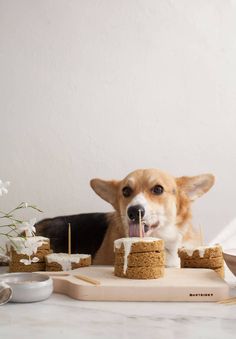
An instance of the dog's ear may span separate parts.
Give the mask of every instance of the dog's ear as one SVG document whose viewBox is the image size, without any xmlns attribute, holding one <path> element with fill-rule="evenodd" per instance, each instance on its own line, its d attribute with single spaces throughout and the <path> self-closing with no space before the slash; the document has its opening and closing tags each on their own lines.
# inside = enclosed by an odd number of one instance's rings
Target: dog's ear
<svg viewBox="0 0 236 339">
<path fill-rule="evenodd" d="M 215 181 L 215 177 L 211 174 L 204 174 L 200 175 L 191 177 L 185 176 L 177 178 L 176 177 L 176 181 L 177 185 L 180 190 L 184 191 L 191 201 L 193 201 L 197 198 L 201 196 L 209 190 L 213 185 Z"/>
<path fill-rule="evenodd" d="M 119 181 L 111 180 L 113 181 L 107 181 L 96 178 L 90 181 L 90 184 L 93 190 L 103 199 L 111 204 L 116 210 L 117 200 L 117 192 L 119 184 Z"/>
</svg>

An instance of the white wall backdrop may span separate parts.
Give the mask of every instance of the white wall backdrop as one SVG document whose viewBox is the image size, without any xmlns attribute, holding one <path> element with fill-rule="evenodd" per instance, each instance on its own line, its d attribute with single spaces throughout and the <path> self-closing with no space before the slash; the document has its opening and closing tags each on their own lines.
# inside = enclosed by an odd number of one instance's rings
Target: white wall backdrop
<svg viewBox="0 0 236 339">
<path fill-rule="evenodd" d="M 12 181 L 9 194 L 0 198 L 1 209 L 10 209 L 22 200 L 37 204 L 45 212 L 37 218 L 84 212 L 107 211 L 111 208 L 90 189 L 89 182 L 90 178 L 120 179 L 136 168 L 158 167 L 175 175 L 192 175 L 208 172 L 214 173 L 217 178 L 215 188 L 194 204 L 194 222 L 203 225 L 206 239 L 210 240 L 236 215 L 235 202 L 236 182 L 235 178 L 236 158 L 236 2 L 231 0 L 128 0 L 40 0 L 0 0 L 0 179 Z"/>
</svg>

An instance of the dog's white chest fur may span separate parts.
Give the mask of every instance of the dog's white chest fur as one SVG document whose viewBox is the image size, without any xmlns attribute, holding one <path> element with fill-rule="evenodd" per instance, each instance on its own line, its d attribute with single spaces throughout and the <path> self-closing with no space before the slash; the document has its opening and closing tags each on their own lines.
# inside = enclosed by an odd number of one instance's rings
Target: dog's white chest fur
<svg viewBox="0 0 236 339">
<path fill-rule="evenodd" d="M 166 227 L 161 227 L 153 232 L 153 236 L 163 239 L 165 243 L 166 263 L 167 268 L 168 267 L 179 267 L 179 260 L 177 252 L 178 252 L 178 248 L 180 248 L 182 243 L 182 235 L 174 224 L 168 224 L 164 226 Z"/>
</svg>

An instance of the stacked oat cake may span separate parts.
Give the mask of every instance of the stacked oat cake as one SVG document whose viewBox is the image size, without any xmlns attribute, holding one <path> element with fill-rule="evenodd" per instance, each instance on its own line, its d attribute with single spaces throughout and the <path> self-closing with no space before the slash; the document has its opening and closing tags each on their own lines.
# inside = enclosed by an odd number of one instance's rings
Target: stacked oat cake
<svg viewBox="0 0 236 339">
<path fill-rule="evenodd" d="M 28 238 L 20 237 L 13 237 L 7 244 L 7 252 L 10 258 L 9 268 L 9 272 L 26 272 L 45 271 L 45 256 L 52 252 L 50 248 L 50 240 L 47 238 L 39 236 L 26 237 Z"/>
<path fill-rule="evenodd" d="M 205 268 L 212 269 L 219 274 L 220 277 L 224 278 L 224 263 L 221 245 L 217 244 L 213 246 L 201 246 L 194 248 L 189 248 L 183 247 L 178 250 L 178 254 L 180 258 L 181 268 Z"/>
<path fill-rule="evenodd" d="M 146 237 L 142 238 L 136 237 L 132 237 L 130 238 L 123 238 L 115 240 L 114 244 L 115 258 L 115 263 L 114 272 L 116 276 L 121 277 L 125 277 L 131 279 L 156 279 L 164 276 L 165 259 L 164 246 L 164 241 L 160 239 L 156 238 Z"/>
</svg>

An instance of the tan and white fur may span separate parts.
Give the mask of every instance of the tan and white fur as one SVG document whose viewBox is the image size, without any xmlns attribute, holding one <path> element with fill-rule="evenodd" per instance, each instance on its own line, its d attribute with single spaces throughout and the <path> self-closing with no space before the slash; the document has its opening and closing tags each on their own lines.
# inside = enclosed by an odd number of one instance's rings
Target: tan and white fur
<svg viewBox="0 0 236 339">
<path fill-rule="evenodd" d="M 192 227 L 191 204 L 195 199 L 201 196 L 209 190 L 214 185 L 214 176 L 211 174 L 204 174 L 196 176 L 185 176 L 176 178 L 169 174 L 158 169 L 138 169 L 119 181 L 115 180 L 108 181 L 99 179 L 95 179 L 91 180 L 91 186 L 98 195 L 113 206 L 115 211 L 108 215 L 109 225 L 102 244 L 97 252 L 93 262 L 95 264 L 113 264 L 114 260 L 113 246 L 114 240 L 123 237 L 128 237 L 130 227 L 138 221 L 130 212 L 137 207 L 141 207 L 143 212 L 142 219 L 142 223 L 145 228 L 144 236 L 161 238 L 165 241 L 166 262 L 166 266 L 172 267 L 178 265 L 177 249 L 184 245 L 199 245 L 199 234 L 195 232 Z"/>
</svg>

